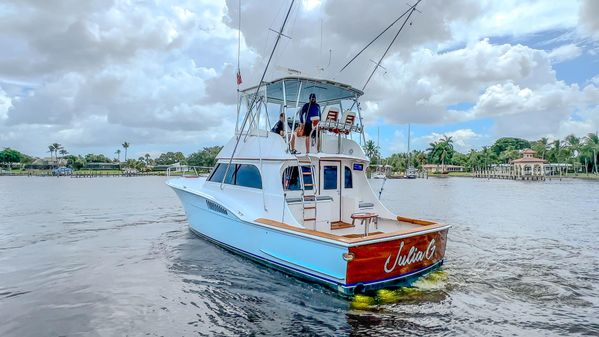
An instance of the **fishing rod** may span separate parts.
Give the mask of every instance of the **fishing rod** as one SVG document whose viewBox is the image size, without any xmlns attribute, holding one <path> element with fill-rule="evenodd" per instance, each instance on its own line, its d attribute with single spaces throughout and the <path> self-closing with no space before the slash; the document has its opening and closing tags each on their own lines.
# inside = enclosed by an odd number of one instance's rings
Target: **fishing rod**
<svg viewBox="0 0 599 337">
<path fill-rule="evenodd" d="M 383 192 L 384 186 L 387 179 L 386 174 L 385 177 L 381 186 L 380 191 L 379 189 L 379 194 L 378 199 L 380 200 L 382 192 Z"/>
<path fill-rule="evenodd" d="M 230 157 L 229 162 L 226 168 L 220 188 L 223 188 L 224 181 L 226 178 L 241 137 L 241 135 L 246 125 L 250 115 L 256 103 L 259 92 L 273 56 L 283 33 L 284 28 L 287 22 L 295 0 L 292 0 L 287 12 L 284 20 L 280 29 L 277 33 L 277 37 L 274 45 L 260 80 L 258 83 L 255 94 L 253 96 L 252 102 L 245 116 L 241 127 L 240 132 Z"/>
<path fill-rule="evenodd" d="M 419 1 L 414 5 L 412 6 L 408 9 L 395 20 L 381 32 L 371 41 L 364 47 L 346 64 L 338 71 L 341 72 L 351 64 L 354 60 L 380 37 L 393 26 L 403 17 L 408 14 L 408 12 L 416 7 L 420 1 Z"/>
</svg>

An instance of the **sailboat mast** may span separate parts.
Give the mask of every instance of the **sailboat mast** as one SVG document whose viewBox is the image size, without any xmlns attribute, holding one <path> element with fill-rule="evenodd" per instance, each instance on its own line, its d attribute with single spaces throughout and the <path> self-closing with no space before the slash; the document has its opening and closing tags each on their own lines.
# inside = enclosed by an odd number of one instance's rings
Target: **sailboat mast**
<svg viewBox="0 0 599 337">
<path fill-rule="evenodd" d="M 411 125 L 409 123 L 408 125 L 408 136 L 407 151 L 409 155 L 410 153 L 410 137 L 411 139 L 410 129 Z"/>
<path fill-rule="evenodd" d="M 411 125 L 409 123 L 408 126 L 408 134 L 407 151 L 408 152 L 407 159 L 408 159 L 407 168 L 410 168 L 412 163 L 411 162 L 410 142 L 411 135 L 410 132 L 411 131 L 410 129 Z"/>
</svg>

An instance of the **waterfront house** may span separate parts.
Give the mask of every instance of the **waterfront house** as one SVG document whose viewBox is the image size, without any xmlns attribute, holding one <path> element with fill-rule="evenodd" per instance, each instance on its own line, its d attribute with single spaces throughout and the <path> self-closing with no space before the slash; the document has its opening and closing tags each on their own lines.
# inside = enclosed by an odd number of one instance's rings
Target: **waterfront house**
<svg viewBox="0 0 599 337">
<path fill-rule="evenodd" d="M 26 170 L 27 169 L 39 169 L 41 170 L 48 169 L 56 167 L 65 166 L 67 165 L 67 160 L 62 158 L 36 158 L 32 163 L 25 165 Z"/>
<path fill-rule="evenodd" d="M 458 165 L 450 165 L 430 164 L 425 164 L 422 168 L 430 174 L 440 173 L 455 172 L 464 172 L 465 170 L 466 169 L 462 166 Z"/>
</svg>

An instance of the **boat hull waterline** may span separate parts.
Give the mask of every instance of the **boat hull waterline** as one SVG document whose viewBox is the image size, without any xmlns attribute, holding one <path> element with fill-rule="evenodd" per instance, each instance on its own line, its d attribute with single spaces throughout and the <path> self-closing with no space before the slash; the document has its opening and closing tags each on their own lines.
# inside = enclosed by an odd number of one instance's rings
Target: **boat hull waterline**
<svg viewBox="0 0 599 337">
<path fill-rule="evenodd" d="M 325 285 L 346 295 L 398 285 L 408 285 L 411 281 L 440 267 L 443 263 L 449 226 L 439 225 L 424 221 L 421 223 L 437 225 L 428 230 L 424 225 L 422 230 L 405 233 L 378 235 L 356 240 L 341 238 L 336 241 L 334 235 L 323 236 L 313 235 L 310 230 L 295 229 L 278 221 L 263 219 L 248 221 L 240 218 L 218 203 L 195 193 L 171 185 L 181 200 L 187 216 L 190 229 L 198 235 L 233 252 L 246 256 L 256 261 L 300 278 Z"/>
</svg>

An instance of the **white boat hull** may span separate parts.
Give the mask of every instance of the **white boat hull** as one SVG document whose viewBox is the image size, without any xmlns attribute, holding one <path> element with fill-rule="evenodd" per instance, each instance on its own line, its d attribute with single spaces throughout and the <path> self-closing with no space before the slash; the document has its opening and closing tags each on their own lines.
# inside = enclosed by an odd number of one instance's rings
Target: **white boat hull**
<svg viewBox="0 0 599 337">
<path fill-rule="evenodd" d="M 447 228 L 440 228 L 417 235 L 392 237 L 359 245 L 348 245 L 343 242 L 305 235 L 299 232 L 243 220 L 231 213 L 223 206 L 200 195 L 172 186 L 183 204 L 191 230 L 198 235 L 234 252 L 244 255 L 264 264 L 301 278 L 328 286 L 346 295 L 351 295 L 358 291 L 372 290 L 392 285 L 408 283 L 413 279 L 429 272 L 442 265 L 444 256 Z M 384 263 L 384 254 L 399 254 L 397 247 L 404 242 L 421 242 L 425 247 L 431 241 L 438 246 L 437 255 L 429 261 L 399 268 L 394 274 L 383 273 L 383 263 L 387 269 L 390 262 Z M 376 252 L 380 261 L 375 260 L 363 254 L 363 250 Z M 357 253 L 359 257 L 351 263 L 344 259 L 344 255 Z"/>
</svg>

